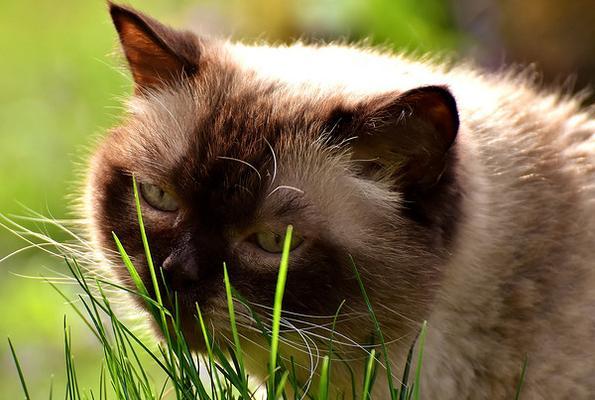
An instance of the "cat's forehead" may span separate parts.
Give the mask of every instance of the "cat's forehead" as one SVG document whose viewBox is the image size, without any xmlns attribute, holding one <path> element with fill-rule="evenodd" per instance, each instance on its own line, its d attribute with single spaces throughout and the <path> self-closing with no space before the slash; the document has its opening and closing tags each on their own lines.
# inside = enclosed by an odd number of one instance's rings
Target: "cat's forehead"
<svg viewBox="0 0 595 400">
<path fill-rule="evenodd" d="M 273 174 L 273 164 L 295 158 L 288 154 L 307 147 L 317 139 L 324 130 L 323 117 L 333 105 L 331 99 L 299 94 L 279 82 L 256 79 L 246 72 L 231 70 L 208 79 L 204 78 L 176 87 L 135 97 L 128 102 L 130 117 L 115 134 L 120 156 L 126 161 L 130 170 L 144 175 L 150 180 L 158 182 L 175 180 L 179 184 L 190 181 L 194 183 L 210 179 L 219 179 L 222 185 L 233 186 L 250 186 L 245 182 L 248 176 L 264 179 Z"/>
</svg>

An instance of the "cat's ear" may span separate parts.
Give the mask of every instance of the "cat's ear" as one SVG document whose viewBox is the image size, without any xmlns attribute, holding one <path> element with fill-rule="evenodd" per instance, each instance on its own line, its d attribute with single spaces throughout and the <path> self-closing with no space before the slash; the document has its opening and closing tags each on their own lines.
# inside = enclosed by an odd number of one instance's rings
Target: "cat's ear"
<svg viewBox="0 0 595 400">
<path fill-rule="evenodd" d="M 190 32 L 174 30 L 147 16 L 130 8 L 109 2 L 109 10 L 136 85 L 137 90 L 156 88 L 195 74 L 197 70 L 200 51 L 198 38 Z"/>
<path fill-rule="evenodd" d="M 389 176 L 402 186 L 414 186 L 418 188 L 428 188 L 438 182 L 447 165 L 449 151 L 455 140 L 459 125 L 458 113 L 455 99 L 447 88 L 439 86 L 428 86 L 418 88 L 402 93 L 388 94 L 369 99 L 349 108 L 336 109 L 332 118 L 335 122 L 334 129 L 339 136 L 351 146 L 353 159 L 360 163 L 362 173 L 378 176 Z"/>
</svg>

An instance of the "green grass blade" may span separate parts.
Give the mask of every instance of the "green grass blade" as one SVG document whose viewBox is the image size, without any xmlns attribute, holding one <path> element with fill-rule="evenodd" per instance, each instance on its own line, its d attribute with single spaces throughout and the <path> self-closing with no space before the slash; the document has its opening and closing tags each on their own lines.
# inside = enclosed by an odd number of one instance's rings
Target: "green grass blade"
<svg viewBox="0 0 595 400">
<path fill-rule="evenodd" d="M 280 378 L 276 389 L 274 398 L 272 399 L 278 399 L 282 397 L 286 382 L 289 375 L 289 371 L 285 371 Z"/>
<path fill-rule="evenodd" d="M 123 247 L 119 239 L 113 231 L 112 234 L 121 258 L 131 277 L 134 283 L 136 288 L 144 295 L 148 295 L 148 291 L 136 269 L 132 263 L 127 253 Z"/>
<path fill-rule="evenodd" d="M 223 264 L 224 274 L 224 280 L 226 292 L 230 322 L 235 349 L 232 353 L 232 361 L 236 359 L 239 365 L 238 372 L 240 375 L 237 385 L 241 385 L 238 388 L 246 399 L 250 398 L 245 377 L 246 376 L 243 361 L 243 355 L 236 323 L 230 282 L 227 270 L 226 263 Z M 233 357 L 235 352 L 236 357 Z"/>
<path fill-rule="evenodd" d="M 272 329 L 272 333 L 270 350 L 269 371 L 269 397 L 272 398 L 275 392 L 275 379 L 277 363 L 277 358 L 279 339 L 280 322 L 282 309 L 282 301 L 286 284 L 287 274 L 293 229 L 292 224 L 287 227 L 279 269 L 274 302 Z"/>
<path fill-rule="evenodd" d="M 95 280 L 96 282 L 122 291 L 138 297 L 145 301 L 152 308 L 148 312 L 155 311 L 154 317 L 159 318 L 159 309 L 162 308 L 164 312 L 167 317 L 172 318 L 171 314 L 167 308 L 161 306 L 152 298 L 148 294 L 144 295 L 138 291 L 134 290 L 122 285 L 104 279 L 96 278 Z M 101 307 L 104 308 L 104 306 Z"/>
<path fill-rule="evenodd" d="M 364 380 L 364 384 L 363 388 L 362 397 L 363 400 L 369 400 L 371 397 L 371 393 L 370 393 L 373 374 L 374 374 L 375 355 L 375 351 L 376 350 L 372 349 L 368 361 L 366 368 Z"/>
<path fill-rule="evenodd" d="M 61 290 L 52 282 L 44 278 L 45 281 L 64 299 L 71 307 L 76 314 L 96 337 L 99 338 L 97 333 L 91 324 L 74 303 L 74 302 L 70 300 L 66 294 Z"/>
<path fill-rule="evenodd" d="M 319 385 L 319 389 L 318 400 L 327 400 L 329 393 L 329 360 L 330 360 L 327 354 L 323 359 L 321 368 Z"/>
<path fill-rule="evenodd" d="M 72 336 L 68 325 L 66 316 L 64 316 L 63 322 L 64 336 L 64 340 L 65 360 L 67 376 L 67 384 L 69 399 L 73 400 L 81 398 L 76 371 L 74 363 L 74 357 L 72 353 L 71 338 Z"/>
<path fill-rule="evenodd" d="M 380 339 L 383 356 L 386 368 L 386 372 L 388 383 L 389 388 L 389 392 L 392 398 L 394 397 L 395 391 L 392 374 L 391 365 L 388 354 L 384 338 L 379 322 L 373 309 L 369 298 L 358 270 L 357 269 L 354 258 L 350 256 L 351 263 L 361 292 L 363 296 L 371 318 L 372 318 L 375 328 L 375 333 L 378 337 Z"/>
<path fill-rule="evenodd" d="M 331 334 L 329 340 L 329 356 L 332 356 L 334 339 L 334 335 L 335 333 L 337 320 L 339 315 L 342 308 L 346 302 L 346 300 L 342 300 L 337 309 L 333 318 L 331 329 Z"/>
<path fill-rule="evenodd" d="M 99 399 L 102 400 L 106 400 L 107 394 L 107 390 L 105 374 L 105 364 L 102 362 L 100 370 L 99 391 Z"/>
<path fill-rule="evenodd" d="M 211 387 L 214 395 L 217 396 L 217 393 L 215 389 L 215 382 L 216 384 L 216 389 L 221 391 L 221 385 L 217 371 L 216 371 L 214 354 L 213 353 L 210 342 L 210 338 L 204 322 L 200 308 L 198 304 L 196 304 L 197 313 L 202 334 L 204 339 L 210 366 L 209 372 L 210 376 L 209 376 L 211 383 Z M 213 374 L 215 375 L 213 378 Z"/>
<path fill-rule="evenodd" d="M 399 397 L 398 395 L 399 400 L 407 400 L 408 388 L 409 377 L 411 366 L 415 345 L 417 342 L 417 337 L 412 344 L 408 352 L 406 362 L 403 373 L 403 375 L 399 392 Z"/>
<path fill-rule="evenodd" d="M 168 326 L 165 314 L 162 308 L 163 307 L 163 303 L 155 269 L 143 221 L 140 199 L 135 178 L 133 176 L 133 189 L 138 221 L 143 245 L 147 263 L 150 273 L 151 279 L 157 302 L 161 307 L 159 311 L 163 332 L 169 344 L 171 341 Z"/>
<path fill-rule="evenodd" d="M 293 356 L 290 356 L 290 378 L 291 376 L 290 382 L 294 395 L 294 400 L 299 400 L 297 399 L 302 397 L 298 397 L 301 391 L 299 387 L 298 386 L 299 382 L 296 378 L 297 375 L 295 365 L 295 360 Z"/>
<path fill-rule="evenodd" d="M 419 335 L 418 342 L 418 358 L 416 367 L 414 387 L 413 390 L 413 400 L 420 400 L 421 373 L 425 340 L 427 329 L 427 321 L 424 321 Z"/>
<path fill-rule="evenodd" d="M 159 303 L 162 304 L 162 300 L 160 291 L 154 266 L 143 220 L 141 207 L 140 203 L 140 199 L 135 178 L 133 176 L 133 189 L 138 221 L 143 245 L 149 269 L 150 270 L 151 278 L 154 288 L 156 297 Z"/>
<path fill-rule="evenodd" d="M 15 365 L 16 366 L 19 377 L 20 382 L 25 396 L 26 400 L 30 400 L 30 396 L 28 390 L 20 364 L 14 348 L 10 338 L 8 338 L 8 341 L 9 345 Z"/>
<path fill-rule="evenodd" d="M 165 394 L 166 388 L 167 390 L 167 385 L 169 381 L 169 379 L 167 376 L 164 382 L 161 387 L 161 389 L 159 392 L 159 396 L 158 394 L 157 400 L 162 400 Z"/>
<path fill-rule="evenodd" d="M 519 400 L 521 396 L 521 393 L 523 385 L 525 380 L 528 361 L 528 358 L 526 354 L 524 360 L 522 367 L 518 385 L 517 386 L 515 396 L 515 400 Z"/>
</svg>

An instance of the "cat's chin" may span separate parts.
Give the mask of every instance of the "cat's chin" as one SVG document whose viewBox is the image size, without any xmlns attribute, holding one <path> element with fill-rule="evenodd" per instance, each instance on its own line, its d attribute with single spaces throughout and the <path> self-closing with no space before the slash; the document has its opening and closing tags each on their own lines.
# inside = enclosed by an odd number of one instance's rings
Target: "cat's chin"
<svg viewBox="0 0 595 400">
<path fill-rule="evenodd" d="M 183 339 L 191 350 L 198 353 L 207 353 L 207 348 L 203 334 L 197 319 L 196 320 L 196 325 L 190 324 L 186 321 L 181 323 L 181 329 L 174 327 L 172 320 L 168 324 L 168 335 L 173 341 L 180 337 L 179 334 L 182 333 Z M 151 318 L 151 328 L 153 332 L 159 340 L 165 342 L 167 338 L 165 333 L 158 322 Z M 218 342 L 222 341 L 218 337 L 222 335 L 211 327 L 208 332 L 210 338 Z"/>
<path fill-rule="evenodd" d="M 233 336 L 227 306 L 223 304 L 211 304 L 200 307 L 202 319 L 209 338 L 211 347 L 215 344 L 223 350 L 227 350 L 230 346 L 233 347 Z M 179 336 L 180 330 L 183 335 L 183 338 L 191 350 L 198 353 L 207 353 L 207 347 L 205 341 L 205 334 L 202 329 L 198 315 L 196 304 L 192 308 L 182 306 L 179 310 L 178 314 L 180 317 L 179 323 L 179 328 L 175 328 L 173 321 L 169 320 L 168 327 L 170 338 L 175 338 Z M 263 338 L 261 346 L 267 346 L 263 334 L 259 332 L 256 326 L 246 317 L 242 314 L 236 314 L 236 323 L 242 342 L 253 343 L 259 343 L 262 341 L 258 338 Z M 160 340 L 166 340 L 165 335 L 157 321 L 151 318 L 151 327 L 154 333 L 158 336 Z M 170 311 L 173 316 L 176 313 Z M 171 311 L 172 307 L 167 307 Z"/>
</svg>

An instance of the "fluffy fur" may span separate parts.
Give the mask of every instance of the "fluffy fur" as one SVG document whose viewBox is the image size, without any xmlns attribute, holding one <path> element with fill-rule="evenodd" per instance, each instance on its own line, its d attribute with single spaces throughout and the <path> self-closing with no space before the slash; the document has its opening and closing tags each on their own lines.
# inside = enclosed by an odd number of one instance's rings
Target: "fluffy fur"
<svg viewBox="0 0 595 400">
<path fill-rule="evenodd" d="M 344 316 L 338 320 L 339 349 L 360 371 L 373 330 L 347 256 L 354 258 L 388 340 L 395 376 L 400 376 L 405 356 L 423 320 L 428 320 L 422 391 L 426 399 L 512 399 L 525 355 L 529 361 L 523 399 L 595 397 L 595 251 L 595 122 L 592 112 L 580 108 L 579 100 L 536 89 L 527 77 L 510 73 L 484 74 L 467 65 L 436 63 L 368 49 L 338 45 L 269 47 L 214 40 L 174 31 L 135 11 L 112 5 L 111 11 L 137 85 L 123 123 L 110 131 L 92 158 L 85 198 L 90 233 L 97 248 L 114 249 L 110 232 L 115 231 L 139 265 L 145 265 L 135 217 L 130 176 L 159 185 L 175 195 L 181 207 L 177 213 L 163 213 L 143 203 L 145 221 L 157 266 L 174 256 L 176 268 L 166 274 L 172 287 L 180 294 L 185 331 L 199 351 L 202 347 L 192 314 L 197 301 L 222 337 L 228 334 L 221 262 L 228 264 L 233 285 L 261 311 L 272 304 L 278 256 L 261 253 L 247 238 L 260 228 L 281 231 L 291 222 L 306 241 L 292 253 L 285 306 L 287 323 L 298 333 L 314 326 L 313 343 L 328 336 L 327 325 L 341 302 L 345 299 Z M 250 317 L 242 317 L 247 347 L 255 373 L 265 373 L 262 352 L 250 328 Z M 307 372 L 312 369 L 312 349 L 295 342 L 296 332 L 287 335 L 285 353 L 294 353 Z M 336 391 L 350 391 L 348 370 L 337 365 L 333 375 Z M 113 254 L 99 250 L 124 281 L 126 272 Z M 387 387 L 379 377 L 375 397 L 386 398 Z"/>
</svg>

